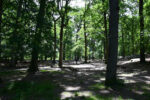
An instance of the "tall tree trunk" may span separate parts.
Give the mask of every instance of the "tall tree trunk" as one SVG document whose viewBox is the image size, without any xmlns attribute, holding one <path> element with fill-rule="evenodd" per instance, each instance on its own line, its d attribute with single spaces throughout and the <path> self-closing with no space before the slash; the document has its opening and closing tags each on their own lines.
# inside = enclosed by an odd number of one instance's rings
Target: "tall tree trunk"
<svg viewBox="0 0 150 100">
<path fill-rule="evenodd" d="M 21 12 L 22 8 L 23 0 L 19 0 L 19 2 L 17 10 L 17 15 L 15 25 L 16 23 L 15 28 L 15 29 L 12 35 L 12 40 L 13 38 L 12 43 L 12 55 L 11 62 L 11 66 L 16 67 L 16 66 L 18 59 L 19 45 L 20 41 L 18 41 L 19 39 L 19 34 L 18 36 L 19 31 L 18 33 L 19 25 L 19 20 L 21 16 Z"/>
<path fill-rule="evenodd" d="M 108 41 L 107 28 L 107 21 L 106 12 L 104 12 L 104 21 L 105 33 L 105 62 L 107 65 L 108 53 Z"/>
<path fill-rule="evenodd" d="M 60 43 L 59 56 L 59 67 L 62 68 L 63 64 L 63 31 L 65 27 L 68 23 L 67 24 L 67 19 L 66 19 L 68 12 L 68 5 L 70 0 L 66 0 L 65 9 L 64 13 L 62 14 L 61 15 L 61 22 L 60 35 Z"/>
<path fill-rule="evenodd" d="M 122 27 L 122 55 L 124 59 L 125 57 L 125 48 L 124 35 L 124 31 Z"/>
<path fill-rule="evenodd" d="M 63 34 L 64 24 L 64 20 L 65 20 L 63 16 L 61 19 L 61 23 L 60 36 L 60 44 L 59 57 L 59 67 L 62 68 L 63 60 Z"/>
<path fill-rule="evenodd" d="M 1 59 L 1 54 L 2 52 L 1 49 L 2 51 L 1 46 L 1 42 L 2 30 L 2 12 L 3 0 L 0 0 L 0 61 Z M 0 78 L 0 84 L 2 81 L 1 76 Z"/>
<path fill-rule="evenodd" d="M 2 38 L 2 15 L 3 9 L 2 8 L 3 4 L 3 0 L 0 0 L 0 61 L 1 59 L 2 48 L 1 44 Z"/>
<path fill-rule="evenodd" d="M 33 73 L 39 70 L 38 67 L 38 58 L 40 45 L 41 39 L 41 35 L 43 23 L 45 13 L 46 1 L 47 0 L 40 0 L 40 7 L 39 12 L 37 16 L 37 20 L 36 33 L 34 37 L 32 47 L 33 45 L 32 50 L 32 56 L 30 65 L 28 71 L 29 72 Z"/>
<path fill-rule="evenodd" d="M 87 38 L 86 27 L 85 18 L 84 21 L 84 37 L 85 49 L 85 63 L 87 63 L 87 57 L 88 59 L 87 54 Z"/>
<path fill-rule="evenodd" d="M 65 62 L 66 58 L 66 43 L 64 43 L 63 55 L 63 59 Z"/>
<path fill-rule="evenodd" d="M 55 65 L 56 61 L 56 44 L 57 40 L 56 27 L 56 20 L 54 20 L 54 55 L 53 62 Z"/>
<path fill-rule="evenodd" d="M 105 8 L 104 9 L 103 15 L 104 17 L 104 24 L 105 32 L 104 30 L 105 36 L 104 49 L 104 56 L 105 62 L 107 65 L 108 53 L 108 36 L 107 32 L 108 34 L 107 29 L 107 19 L 106 12 L 107 12 Z M 106 0 L 103 0 L 103 4 L 104 6 L 105 1 Z"/>
<path fill-rule="evenodd" d="M 134 56 L 134 19 L 132 19 L 132 53 Z"/>
<path fill-rule="evenodd" d="M 144 39 L 144 23 L 143 10 L 143 0 L 139 0 L 139 9 L 140 23 L 140 62 L 143 63 L 145 62 L 145 52 Z"/>
<path fill-rule="evenodd" d="M 108 85 L 112 84 L 116 82 L 116 77 L 117 67 L 117 63 L 118 47 L 118 31 L 119 15 L 119 0 L 109 0 L 110 13 L 109 20 L 109 48 L 108 61 L 107 65 L 106 78 L 106 85 Z"/>
</svg>

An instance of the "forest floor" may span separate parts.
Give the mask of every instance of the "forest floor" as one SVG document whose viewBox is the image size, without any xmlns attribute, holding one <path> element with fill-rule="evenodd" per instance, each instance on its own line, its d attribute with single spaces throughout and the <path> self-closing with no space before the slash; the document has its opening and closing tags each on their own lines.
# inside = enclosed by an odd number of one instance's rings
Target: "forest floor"
<svg viewBox="0 0 150 100">
<path fill-rule="evenodd" d="M 24 67 L 11 68 L 3 67 L 0 68 L 0 75 L 3 79 L 4 83 L 0 85 L 0 100 L 150 100 L 150 62 L 149 64 L 150 59 L 146 59 L 148 60 L 148 62 L 144 64 L 140 64 L 138 59 L 134 59 L 130 60 L 118 61 L 118 78 L 125 81 L 123 86 L 119 86 L 112 88 L 108 88 L 104 86 L 106 66 L 105 64 L 99 61 L 95 61 L 87 64 L 79 64 L 69 63 L 68 65 L 67 61 L 64 65 L 64 68 L 61 69 L 56 66 L 51 67 L 53 66 L 48 62 L 43 62 L 39 64 L 40 71 L 38 72 L 34 75 L 27 75 L 26 71 L 27 69 L 25 66 L 29 65 L 24 63 Z"/>
</svg>

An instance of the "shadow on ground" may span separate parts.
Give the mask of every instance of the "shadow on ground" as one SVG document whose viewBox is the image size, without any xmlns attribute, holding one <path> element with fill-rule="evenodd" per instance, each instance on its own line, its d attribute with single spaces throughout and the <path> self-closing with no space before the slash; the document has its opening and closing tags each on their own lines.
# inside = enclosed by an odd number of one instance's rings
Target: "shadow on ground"
<svg viewBox="0 0 150 100">
<path fill-rule="evenodd" d="M 34 75 L 26 75 L 26 72 L 21 70 L 21 72 L 18 70 L 15 72 L 7 76 L 5 81 L 9 81 L 8 82 L 4 82 L 4 86 L 0 93 L 1 93 L 1 100 L 55 100 L 126 100 L 130 99 L 131 100 L 149 100 L 150 98 L 150 71 L 149 69 L 150 63 L 142 64 L 138 62 L 129 62 L 131 63 L 119 64 L 118 67 L 118 77 L 119 79 L 123 79 L 125 84 L 124 86 L 119 86 L 112 88 L 107 88 L 104 86 L 105 74 L 106 65 L 102 63 L 79 64 L 79 65 L 72 64 L 74 65 L 65 65 L 63 69 L 55 68 L 48 68 L 44 69 L 44 66 L 39 72 Z M 4 89 L 4 87 L 6 88 L 8 89 Z M 16 76 L 18 77 L 13 77 Z"/>
</svg>

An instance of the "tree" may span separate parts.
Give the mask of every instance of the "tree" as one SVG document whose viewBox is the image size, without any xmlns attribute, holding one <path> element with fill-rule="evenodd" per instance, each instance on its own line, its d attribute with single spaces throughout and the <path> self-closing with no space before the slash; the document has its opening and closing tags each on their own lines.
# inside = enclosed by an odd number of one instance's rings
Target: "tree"
<svg viewBox="0 0 150 100">
<path fill-rule="evenodd" d="M 19 0 L 18 2 L 20 3 L 18 3 L 17 14 L 15 24 L 15 28 L 12 34 L 12 47 L 11 45 L 12 51 L 12 56 L 11 61 L 12 59 L 11 64 L 11 66 L 16 67 L 17 62 L 18 60 L 18 55 L 19 57 L 18 53 L 20 48 L 19 42 L 20 44 L 19 39 L 19 34 L 20 36 L 19 31 L 19 25 L 21 17 L 21 12 L 22 8 L 23 0 Z"/>
<path fill-rule="evenodd" d="M 103 14 L 104 18 L 104 26 L 105 32 L 104 30 L 105 36 L 104 49 L 104 54 L 105 62 L 107 65 L 108 52 L 108 36 L 107 32 L 108 34 L 107 29 L 107 11 L 105 3 L 106 0 L 103 0 L 104 10 Z"/>
<path fill-rule="evenodd" d="M 84 62 L 87 63 L 87 59 L 89 58 L 87 57 L 87 33 L 86 33 L 86 20 L 85 20 L 85 16 L 86 16 L 86 8 L 85 8 L 85 12 L 84 12 L 84 44 L 85 44 L 85 47 L 84 47 L 85 48 L 85 61 Z M 86 6 L 85 6 L 86 7 Z"/>
<path fill-rule="evenodd" d="M 139 0 L 139 9 L 140 23 L 140 62 L 143 63 L 145 62 L 145 47 L 144 44 L 145 46 L 144 41 L 144 22 L 143 9 L 143 0 Z"/>
<path fill-rule="evenodd" d="M 88 42 L 87 35 L 88 37 L 87 30 L 87 23 L 86 19 L 87 13 L 89 9 L 91 4 L 89 0 L 89 2 L 87 6 L 86 2 L 85 0 L 85 6 L 84 17 L 82 18 L 84 18 L 83 22 L 84 26 L 83 25 L 84 29 L 84 42 L 85 48 L 84 46 L 85 50 L 85 56 L 84 54 L 85 58 L 85 61 L 83 62 L 87 63 L 88 57 L 88 53 L 87 55 L 88 49 Z"/>
<path fill-rule="evenodd" d="M 69 20 L 67 15 L 68 13 L 68 9 L 69 11 L 68 7 L 70 0 L 66 0 L 64 8 L 63 5 L 61 5 L 60 11 L 59 12 L 61 20 L 60 33 L 60 39 L 59 43 L 60 41 L 59 55 L 59 67 L 61 68 L 63 64 L 63 34 L 65 32 L 63 32 L 66 25 L 67 27 L 68 21 Z M 61 3 L 60 4 L 64 4 L 62 2 L 64 1 L 61 2 L 60 0 Z"/>
<path fill-rule="evenodd" d="M 32 47 L 33 45 L 32 50 L 32 56 L 30 66 L 28 70 L 28 71 L 32 73 L 33 71 L 33 73 L 39 70 L 38 67 L 38 59 L 40 44 L 41 40 L 41 36 L 43 25 L 44 16 L 45 14 L 46 0 L 40 0 L 40 5 L 39 12 L 37 16 L 37 19 L 36 32 L 33 38 L 35 38 L 33 40 Z"/>
<path fill-rule="evenodd" d="M 2 8 L 3 4 L 3 0 L 0 0 L 0 60 L 1 58 L 1 36 L 2 30 L 1 32 L 2 28 L 1 24 L 2 22 L 2 10 L 3 10 Z M 0 84 L 2 81 L 1 76 L 0 78 Z"/>
<path fill-rule="evenodd" d="M 55 64 L 56 63 L 56 54 L 57 52 L 56 52 L 56 49 L 57 49 L 57 22 L 60 19 L 60 16 L 58 16 L 58 11 L 60 10 L 58 9 L 59 2 L 57 2 L 54 0 L 54 1 L 53 0 L 51 4 L 52 4 L 51 6 L 52 6 L 53 31 L 54 31 L 54 54 L 53 54 L 53 62 Z M 58 17 L 57 17 L 58 16 Z"/>
<path fill-rule="evenodd" d="M 58 21 L 60 17 L 56 19 L 55 19 L 53 15 L 54 27 L 54 53 L 53 62 L 55 65 L 56 61 L 56 53 L 57 41 L 57 27 L 56 29 L 57 19 Z"/>
<path fill-rule="evenodd" d="M 108 49 L 109 47 L 108 51 L 109 49 L 108 58 L 107 68 L 106 75 L 106 82 L 105 80 L 106 85 L 109 85 L 116 82 L 116 78 L 117 64 L 118 47 L 118 31 L 119 15 L 119 0 L 109 0 L 109 5 L 110 9 L 109 7 L 110 12 L 109 21 L 109 45 Z"/>
<path fill-rule="evenodd" d="M 2 19 L 2 14 L 3 8 L 2 10 L 3 0 L 0 0 L 0 60 L 1 58 L 1 49 L 2 51 L 1 46 L 1 41 L 2 37 L 1 39 L 2 35 L 2 33 L 1 35 L 2 31 L 2 25 L 1 27 Z"/>
</svg>

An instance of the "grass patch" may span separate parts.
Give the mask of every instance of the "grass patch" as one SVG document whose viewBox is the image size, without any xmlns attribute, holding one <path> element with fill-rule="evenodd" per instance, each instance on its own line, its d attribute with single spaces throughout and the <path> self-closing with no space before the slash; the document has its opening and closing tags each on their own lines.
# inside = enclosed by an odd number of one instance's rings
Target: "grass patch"
<svg viewBox="0 0 150 100">
<path fill-rule="evenodd" d="M 102 83 L 98 83 L 96 84 L 95 84 L 89 87 L 91 89 L 98 90 L 106 88 L 104 87 L 106 86 Z"/>
<path fill-rule="evenodd" d="M 89 97 L 84 98 L 86 99 L 84 100 L 123 100 L 123 98 L 121 96 L 117 97 L 109 96 L 105 97 L 107 96 L 102 96 L 98 95 L 94 96 L 93 95 Z"/>
<path fill-rule="evenodd" d="M 150 98 L 150 92 L 146 91 L 148 92 L 144 92 L 143 97 L 144 95 L 147 99 L 145 100 L 149 100 Z"/>
<path fill-rule="evenodd" d="M 8 83 L 6 87 L 0 90 L 0 94 L 1 94 L 8 97 L 8 96 L 11 97 L 11 100 L 59 100 L 59 97 L 56 96 L 56 91 L 55 93 L 56 85 L 52 84 L 50 81 L 34 82 L 24 82 L 20 81 L 18 82 L 14 82 Z"/>
<path fill-rule="evenodd" d="M 149 90 L 146 89 L 149 88 L 150 88 L 150 85 L 146 86 L 143 87 L 144 91 L 143 96 L 144 96 L 148 99 L 145 100 L 149 100 L 150 96 L 150 94 Z"/>
</svg>

